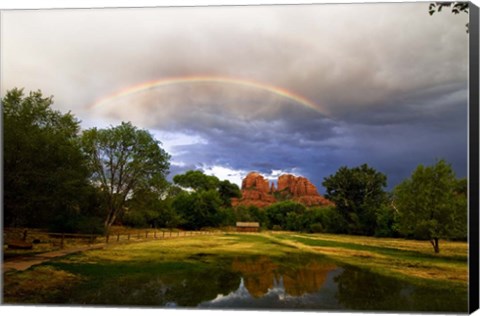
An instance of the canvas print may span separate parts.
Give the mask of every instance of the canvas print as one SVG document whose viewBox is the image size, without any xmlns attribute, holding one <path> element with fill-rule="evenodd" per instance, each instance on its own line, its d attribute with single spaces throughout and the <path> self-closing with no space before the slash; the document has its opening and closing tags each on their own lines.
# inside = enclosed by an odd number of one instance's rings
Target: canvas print
<svg viewBox="0 0 480 316">
<path fill-rule="evenodd" d="M 464 313 L 468 311 L 468 135 L 469 3 L 415 3 L 316 4 L 80 9 L 5 10 L 1 12 L 1 85 L 3 152 L 3 305 L 38 305 L 246 310 L 418 312 Z"/>
</svg>

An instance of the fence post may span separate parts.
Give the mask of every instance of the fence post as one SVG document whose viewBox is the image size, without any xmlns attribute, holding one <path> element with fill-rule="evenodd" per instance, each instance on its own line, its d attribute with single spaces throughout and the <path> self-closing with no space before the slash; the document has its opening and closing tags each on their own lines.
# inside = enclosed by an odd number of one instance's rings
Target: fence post
<svg viewBox="0 0 480 316">
<path fill-rule="evenodd" d="M 154 239 L 157 239 L 156 234 L 156 230 L 154 230 Z"/>
<path fill-rule="evenodd" d="M 64 247 L 64 237 L 65 237 L 64 233 L 62 233 L 61 239 L 61 243 L 60 246 L 62 250 Z"/>
<path fill-rule="evenodd" d="M 107 233 L 106 236 L 106 242 L 108 245 L 109 241 L 109 233 Z"/>
<path fill-rule="evenodd" d="M 162 233 L 162 237 L 163 239 L 165 235 L 165 231 L 163 231 Z"/>
<path fill-rule="evenodd" d="M 172 231 L 170 229 L 170 238 L 172 235 Z"/>
<path fill-rule="evenodd" d="M 118 242 L 120 238 L 120 234 L 118 232 L 117 234 L 117 242 Z"/>
</svg>

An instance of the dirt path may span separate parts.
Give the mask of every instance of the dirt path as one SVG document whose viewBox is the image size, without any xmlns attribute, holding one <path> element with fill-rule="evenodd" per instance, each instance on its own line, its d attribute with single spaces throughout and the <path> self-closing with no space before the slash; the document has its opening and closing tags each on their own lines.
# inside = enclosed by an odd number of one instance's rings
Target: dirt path
<svg viewBox="0 0 480 316">
<path fill-rule="evenodd" d="M 75 248 L 66 249 L 43 253 L 31 256 L 27 256 L 12 258 L 13 259 L 4 260 L 3 265 L 3 273 L 8 272 L 13 270 L 22 271 L 26 270 L 32 266 L 40 264 L 50 260 L 54 258 L 61 257 L 70 254 L 84 251 L 94 249 L 100 249 L 105 247 L 105 244 L 99 244 L 97 245 L 87 246 Z"/>
</svg>

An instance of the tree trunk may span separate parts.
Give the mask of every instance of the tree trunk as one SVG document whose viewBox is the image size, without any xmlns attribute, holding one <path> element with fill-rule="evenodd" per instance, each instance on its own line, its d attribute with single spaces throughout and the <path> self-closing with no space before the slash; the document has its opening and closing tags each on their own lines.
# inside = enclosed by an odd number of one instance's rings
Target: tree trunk
<svg viewBox="0 0 480 316">
<path fill-rule="evenodd" d="M 108 233 L 112 224 L 113 224 L 116 218 L 116 215 L 117 211 L 113 209 L 111 209 L 108 213 L 107 217 L 104 224 L 105 226 L 106 233 Z"/>
<path fill-rule="evenodd" d="M 431 243 L 434 249 L 435 254 L 440 252 L 439 245 L 439 238 L 434 238 L 430 240 Z"/>
</svg>

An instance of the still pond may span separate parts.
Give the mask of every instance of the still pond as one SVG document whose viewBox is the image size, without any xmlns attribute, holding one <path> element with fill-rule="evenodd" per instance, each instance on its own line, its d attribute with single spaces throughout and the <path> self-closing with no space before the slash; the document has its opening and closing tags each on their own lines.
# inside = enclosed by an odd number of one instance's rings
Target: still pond
<svg viewBox="0 0 480 316">
<path fill-rule="evenodd" d="M 119 277 L 104 279 L 99 274 L 97 284 L 88 283 L 75 287 L 74 291 L 55 298 L 52 303 L 77 305 L 81 304 L 111 306 L 121 305 L 172 308 L 185 308 L 255 310 L 292 310 L 345 311 L 360 310 L 383 311 L 412 311 L 467 312 L 467 297 L 455 296 L 454 292 L 425 285 L 421 286 L 397 279 L 381 275 L 351 266 L 340 266 L 322 256 L 302 255 L 293 255 L 283 258 L 263 256 L 238 257 L 208 262 L 208 254 L 197 254 L 193 260 L 206 263 L 200 266 L 185 262 L 152 263 L 148 266 L 136 267 L 123 267 L 128 274 L 122 273 L 122 269 L 113 272 L 109 267 L 104 267 L 111 273 L 117 273 Z M 76 267 L 84 272 L 88 270 L 88 266 Z M 59 268 L 72 269 L 72 265 Z M 132 269 L 138 273 L 131 273 Z"/>
</svg>

